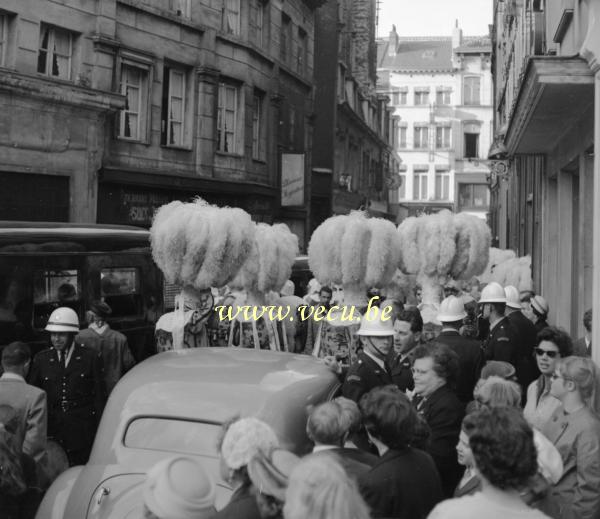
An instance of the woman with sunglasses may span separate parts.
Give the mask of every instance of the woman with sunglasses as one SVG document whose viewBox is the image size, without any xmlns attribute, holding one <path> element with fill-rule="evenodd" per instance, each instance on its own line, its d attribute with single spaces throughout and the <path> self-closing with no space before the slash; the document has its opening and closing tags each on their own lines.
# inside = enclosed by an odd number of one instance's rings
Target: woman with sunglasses
<svg viewBox="0 0 600 519">
<path fill-rule="evenodd" d="M 551 377 L 554 372 L 557 361 L 572 354 L 573 349 L 572 340 L 565 331 L 556 327 L 548 327 L 537 333 L 537 346 L 534 351 L 536 358 L 537 366 L 541 373 L 540 377 L 528 386 L 526 404 L 524 410 L 524 416 L 531 426 L 541 430 L 544 425 L 561 404 L 550 392 Z"/>
<path fill-rule="evenodd" d="M 598 387 L 600 379 L 597 367 L 591 359 L 571 356 L 557 362 L 551 384 L 551 394 L 561 402 L 561 407 L 557 409 L 541 432 L 555 445 L 562 457 L 564 469 L 563 475 L 553 488 L 552 493 L 555 509 L 545 512 L 557 519 L 594 519 L 600 516 L 600 421 L 597 413 L 600 391 Z"/>
</svg>

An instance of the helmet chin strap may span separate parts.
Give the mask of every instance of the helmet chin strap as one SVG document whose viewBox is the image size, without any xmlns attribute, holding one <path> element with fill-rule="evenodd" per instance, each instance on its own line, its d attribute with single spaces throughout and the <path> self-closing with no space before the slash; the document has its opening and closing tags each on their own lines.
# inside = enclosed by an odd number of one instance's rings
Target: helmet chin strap
<svg viewBox="0 0 600 519">
<path fill-rule="evenodd" d="M 380 356 L 383 361 L 387 356 L 388 355 L 384 353 L 376 346 L 375 345 L 372 340 L 371 337 L 368 337 L 368 341 L 370 345 Z"/>
</svg>

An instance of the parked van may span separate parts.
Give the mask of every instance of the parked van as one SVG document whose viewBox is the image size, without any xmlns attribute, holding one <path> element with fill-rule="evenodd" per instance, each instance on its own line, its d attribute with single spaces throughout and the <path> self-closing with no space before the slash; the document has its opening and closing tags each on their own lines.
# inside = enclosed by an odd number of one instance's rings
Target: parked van
<svg viewBox="0 0 600 519">
<path fill-rule="evenodd" d="M 44 329 L 51 312 L 60 306 L 69 306 L 77 312 L 82 328 L 86 326 L 85 314 L 94 300 L 103 299 L 112 309 L 112 314 L 108 321 L 111 327 L 125 334 L 134 357 L 139 361 L 154 353 L 154 324 L 163 311 L 163 276 L 151 257 L 148 231 L 136 227 L 108 225 L 58 223 L 0 222 L 0 349 L 12 341 L 19 340 L 29 343 L 33 354 L 49 345 L 48 336 Z"/>
</svg>

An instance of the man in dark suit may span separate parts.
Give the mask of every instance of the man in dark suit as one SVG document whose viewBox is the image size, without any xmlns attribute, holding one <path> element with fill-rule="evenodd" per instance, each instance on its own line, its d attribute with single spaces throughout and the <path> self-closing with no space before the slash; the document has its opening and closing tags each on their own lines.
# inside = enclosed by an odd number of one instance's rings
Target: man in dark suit
<svg viewBox="0 0 600 519">
<path fill-rule="evenodd" d="M 404 309 L 400 311 L 397 318 L 394 322 L 394 337 L 393 348 L 390 352 L 390 356 L 389 361 L 393 383 L 402 391 L 411 391 L 415 388 L 412 373 L 412 366 L 414 351 L 417 346 L 421 343 L 421 335 L 423 328 L 423 321 L 420 312 L 415 308 L 411 309 Z"/>
<path fill-rule="evenodd" d="M 361 318 L 360 328 L 357 333 L 361 340 L 363 351 L 358 354 L 358 358 L 349 368 L 344 382 L 342 386 L 342 396 L 358 402 L 363 395 L 375 387 L 391 384 L 392 380 L 387 360 L 393 343 L 394 330 L 392 319 L 381 319 L 382 311 L 377 316 L 371 319 L 366 315 Z"/>
<path fill-rule="evenodd" d="M 45 456 L 47 428 L 47 410 L 46 393 L 42 390 L 26 383 L 25 378 L 29 370 L 31 359 L 30 348 L 23 342 L 13 342 L 5 347 L 2 352 L 2 365 L 4 372 L 0 379 L 0 405 L 6 405 L 11 407 L 15 410 L 18 420 L 18 425 L 15 435 L 17 446 L 23 452 L 35 460 L 38 464 L 43 462 Z"/>
<path fill-rule="evenodd" d="M 60 307 L 51 314 L 46 329 L 50 334 L 52 347 L 42 351 L 35 356 L 30 376 L 30 383 L 46 391 L 48 399 L 48 436 L 57 440 L 65 450 L 71 466 L 85 464 L 89 456 L 106 398 L 101 354 L 74 342 L 74 337 L 80 329 L 77 314 L 70 308 Z"/>
<path fill-rule="evenodd" d="M 583 322 L 585 330 L 584 336 L 574 341 L 573 346 L 573 354 L 578 356 L 587 357 L 591 357 L 591 350 L 592 346 L 591 342 L 592 322 L 592 309 L 590 308 L 584 313 Z"/>
<path fill-rule="evenodd" d="M 459 363 L 459 375 L 457 379 L 456 394 L 465 405 L 473 399 L 473 390 L 479 377 L 483 362 L 481 344 L 475 339 L 461 336 L 459 330 L 463 323 L 463 319 L 467 316 L 461 299 L 452 295 L 442 301 L 437 318 L 442 324 L 442 330 L 435 341 L 446 345 L 457 354 Z"/>
<path fill-rule="evenodd" d="M 506 309 L 505 314 L 509 322 L 513 329 L 518 346 L 518 358 L 516 366 L 515 365 L 517 380 L 522 390 L 523 399 L 524 401 L 530 383 L 539 377 L 540 373 L 535 360 L 533 351 L 537 343 L 536 338 L 537 334 L 534 323 L 523 314 L 519 293 L 516 287 L 509 285 L 504 287 L 506 298 Z"/>
<path fill-rule="evenodd" d="M 446 345 L 433 342 L 418 347 L 415 352 L 415 358 L 413 366 L 413 373 L 415 384 L 415 397 L 413 401 L 417 411 L 428 425 L 430 433 L 426 449 L 432 457 L 440 475 L 443 490 L 446 497 L 451 497 L 459 481 L 463 471 L 457 460 L 456 446 L 458 441 L 465 406 L 458 398 L 454 390 L 457 379 L 459 367 L 458 355 Z"/>
</svg>

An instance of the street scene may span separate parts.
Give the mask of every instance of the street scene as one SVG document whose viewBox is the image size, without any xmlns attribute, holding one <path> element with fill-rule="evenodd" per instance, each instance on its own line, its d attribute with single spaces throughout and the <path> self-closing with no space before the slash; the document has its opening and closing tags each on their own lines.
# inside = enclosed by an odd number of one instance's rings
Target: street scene
<svg viewBox="0 0 600 519">
<path fill-rule="evenodd" d="M 591 0 L 91 0 L 0 0 L 0 481 L 0 519 L 556 519 L 600 519 L 600 348 L 600 268 L 600 95 L 600 2 Z"/>
</svg>

